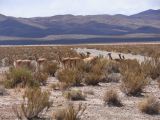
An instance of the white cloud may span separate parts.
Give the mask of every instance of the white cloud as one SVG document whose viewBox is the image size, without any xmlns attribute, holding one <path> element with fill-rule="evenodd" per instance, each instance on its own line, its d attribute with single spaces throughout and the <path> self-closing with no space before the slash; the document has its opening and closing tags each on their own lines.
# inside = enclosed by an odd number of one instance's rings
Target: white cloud
<svg viewBox="0 0 160 120">
<path fill-rule="evenodd" d="M 149 9 L 160 9 L 160 0 L 138 0 L 140 1 L 134 0 L 0 0 L 0 13 L 13 16 L 29 17 L 38 16 L 49 16 L 59 14 L 73 14 L 77 15 L 80 14 L 84 15 L 91 14 L 124 14 L 128 15 L 132 14 Z"/>
</svg>

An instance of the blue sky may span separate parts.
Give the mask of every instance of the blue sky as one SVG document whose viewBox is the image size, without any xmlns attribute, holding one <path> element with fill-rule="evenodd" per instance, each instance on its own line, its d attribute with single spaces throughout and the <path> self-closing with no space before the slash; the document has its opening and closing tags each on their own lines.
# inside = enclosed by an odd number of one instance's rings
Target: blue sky
<svg viewBox="0 0 160 120">
<path fill-rule="evenodd" d="M 160 0 L 0 0 L 0 14 L 4 14 L 9 16 L 24 17 L 28 17 L 47 16 L 51 16 L 61 14 L 65 14 L 84 15 L 105 14 L 112 14 L 110 15 L 117 14 L 122 14 L 129 15 L 133 14 L 149 9 L 160 9 Z"/>
</svg>

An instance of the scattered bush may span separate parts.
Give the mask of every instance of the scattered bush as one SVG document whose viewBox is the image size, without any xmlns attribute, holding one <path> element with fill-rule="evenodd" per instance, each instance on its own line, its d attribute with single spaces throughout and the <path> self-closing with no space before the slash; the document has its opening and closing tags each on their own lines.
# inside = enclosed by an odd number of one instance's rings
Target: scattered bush
<svg viewBox="0 0 160 120">
<path fill-rule="evenodd" d="M 85 100 L 85 96 L 86 97 L 82 92 L 81 90 L 71 90 L 69 91 L 65 91 L 64 94 L 65 97 L 70 100 Z"/>
<path fill-rule="evenodd" d="M 59 69 L 58 63 L 54 62 L 48 62 L 44 67 L 44 72 L 47 73 L 52 76 L 55 76 L 56 71 Z"/>
<path fill-rule="evenodd" d="M 160 104 L 154 97 L 151 97 L 147 98 L 140 102 L 138 106 L 141 112 L 149 114 L 159 114 L 160 110 Z"/>
<path fill-rule="evenodd" d="M 113 61 L 109 61 L 107 64 L 106 68 L 108 69 L 106 70 L 109 74 L 114 73 L 120 73 L 120 67 L 118 63 Z"/>
<path fill-rule="evenodd" d="M 32 89 L 30 88 L 28 89 L 27 89 L 23 97 L 23 102 L 18 110 L 18 107 L 13 107 L 14 112 L 19 119 L 21 119 L 25 118 L 29 120 L 33 119 L 34 118 L 38 118 L 40 113 L 43 111 L 43 112 L 47 110 L 48 110 L 48 109 L 51 105 L 53 103 L 49 102 L 49 96 L 50 96 L 49 92 L 42 92 L 41 89 L 37 88 Z"/>
<path fill-rule="evenodd" d="M 97 58 L 94 62 L 90 63 L 85 63 L 83 69 L 82 67 L 82 71 L 84 75 L 84 77 L 83 82 L 88 85 L 97 85 L 98 83 L 103 81 L 106 77 L 107 76 L 106 67 L 108 61 L 106 59 L 102 58 Z"/>
<path fill-rule="evenodd" d="M 122 65 L 121 63 L 121 73 L 123 76 L 121 87 L 121 90 L 128 95 L 132 95 L 135 96 L 140 95 L 143 90 L 143 88 L 147 85 L 148 81 L 147 82 L 146 76 L 143 71 L 140 64 L 135 60 L 127 60 L 129 61 L 125 61 Z"/>
<path fill-rule="evenodd" d="M 92 72 L 90 73 L 86 73 L 84 79 L 84 83 L 88 85 L 98 85 L 99 82 L 103 81 L 103 77 L 102 76 Z"/>
<path fill-rule="evenodd" d="M 120 73 L 112 73 L 108 75 L 105 81 L 106 82 L 119 82 L 122 78 L 122 77 Z"/>
<path fill-rule="evenodd" d="M 151 78 L 154 79 L 158 78 L 160 75 L 160 57 L 156 56 L 152 59 L 152 62 L 151 60 L 152 68 L 150 74 Z"/>
<path fill-rule="evenodd" d="M 113 106 L 118 106 L 118 107 L 122 106 L 122 104 L 118 96 L 117 92 L 113 90 L 111 90 L 107 91 L 104 95 L 104 99 L 103 97 L 104 103 L 104 104 L 108 104 L 110 107 L 110 105 Z"/>
<path fill-rule="evenodd" d="M 24 68 L 12 68 L 14 69 L 9 69 L 11 70 L 7 73 L 6 74 L 6 79 L 7 79 L 4 84 L 6 84 L 4 85 L 8 88 L 13 88 L 19 85 L 22 87 L 28 86 L 29 87 L 35 87 L 39 86 L 39 83 L 37 81 L 33 80 L 33 77 L 30 71 Z"/>
<path fill-rule="evenodd" d="M 33 79 L 39 83 L 43 85 L 47 85 L 46 84 L 48 78 L 48 74 L 46 73 L 41 72 L 37 72 L 33 74 Z"/>
<path fill-rule="evenodd" d="M 76 108 L 71 104 L 69 105 L 67 105 L 69 106 L 61 110 L 58 110 L 54 115 L 54 119 L 59 120 L 80 120 L 80 119 L 86 108 L 86 106 L 82 106 L 82 104 L 79 104 L 78 108 Z"/>
<path fill-rule="evenodd" d="M 81 84 L 82 80 L 83 76 L 82 78 L 82 73 L 76 69 L 63 69 L 57 72 L 57 76 L 56 76 L 60 82 L 66 83 L 68 86 L 79 86 Z"/>
<path fill-rule="evenodd" d="M 142 93 L 143 89 L 147 84 L 148 83 L 147 78 L 146 80 L 143 73 L 138 73 L 135 71 L 136 72 L 127 71 L 123 74 L 124 76 L 122 80 L 121 89 L 121 90 L 128 95 L 138 96 L 139 95 Z"/>
</svg>

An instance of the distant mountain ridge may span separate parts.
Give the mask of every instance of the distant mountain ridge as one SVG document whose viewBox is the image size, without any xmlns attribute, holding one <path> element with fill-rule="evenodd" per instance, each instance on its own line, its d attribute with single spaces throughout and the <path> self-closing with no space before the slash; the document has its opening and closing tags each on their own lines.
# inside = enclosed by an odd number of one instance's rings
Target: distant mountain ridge
<svg viewBox="0 0 160 120">
<path fill-rule="evenodd" d="M 88 15 L 84 16 L 80 15 L 76 16 L 72 15 L 58 15 L 49 17 L 45 17 L 23 18 L 19 18 L 2 15 L 0 13 L 0 36 L 13 37 L 34 38 L 43 38 L 52 35 L 63 35 L 73 34 L 94 35 L 106 35 L 115 36 L 119 35 L 136 34 L 144 34 L 142 33 L 151 34 L 160 34 L 160 10 L 148 10 L 134 15 L 128 16 L 119 14 L 115 15 Z"/>
</svg>

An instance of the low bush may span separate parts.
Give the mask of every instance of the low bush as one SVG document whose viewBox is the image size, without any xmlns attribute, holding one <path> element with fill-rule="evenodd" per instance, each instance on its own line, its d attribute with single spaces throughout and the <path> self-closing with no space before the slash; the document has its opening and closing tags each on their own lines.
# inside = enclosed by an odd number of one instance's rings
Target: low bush
<svg viewBox="0 0 160 120">
<path fill-rule="evenodd" d="M 86 73 L 84 78 L 83 81 L 86 85 L 98 85 L 99 82 L 103 81 L 103 76 L 100 75 L 92 72 L 90 73 Z"/>
<path fill-rule="evenodd" d="M 104 104 L 108 104 L 110 106 L 118 106 L 118 107 L 122 106 L 122 104 L 118 96 L 117 92 L 113 90 L 111 90 L 107 91 L 104 95 L 104 99 L 103 97 L 104 103 Z"/>
<path fill-rule="evenodd" d="M 28 70 L 24 68 L 12 68 L 14 69 L 9 69 L 11 70 L 7 73 L 6 74 L 6 79 L 4 83 L 7 88 L 13 88 L 19 85 L 22 87 L 28 86 L 29 87 L 35 87 L 39 86 L 39 83 L 37 81 L 33 80 L 33 78 L 32 73 Z"/>
<path fill-rule="evenodd" d="M 82 92 L 81 90 L 72 90 L 68 91 L 65 91 L 64 93 L 64 97 L 70 100 L 85 100 L 85 96 L 86 97 Z"/>
<path fill-rule="evenodd" d="M 149 114 L 159 114 L 160 110 L 160 103 L 153 97 L 149 97 L 145 99 L 138 104 L 138 106 L 141 112 Z"/>
<path fill-rule="evenodd" d="M 68 86 L 79 86 L 81 83 L 83 78 L 82 74 L 79 70 L 75 69 L 63 69 L 58 71 L 56 76 L 60 82 L 66 83 Z"/>
<path fill-rule="evenodd" d="M 56 71 L 60 68 L 59 67 L 58 63 L 54 62 L 48 62 L 44 67 L 44 72 L 52 76 L 55 76 Z"/>
<path fill-rule="evenodd" d="M 47 80 L 48 78 L 48 74 L 46 73 L 41 72 L 37 72 L 33 74 L 33 79 L 39 83 L 39 84 L 46 85 Z"/>
<path fill-rule="evenodd" d="M 86 106 L 84 106 L 81 104 L 79 104 L 78 108 L 74 107 L 73 104 L 69 104 L 71 105 L 67 105 L 69 106 L 65 108 L 57 111 L 54 115 L 53 113 L 53 118 L 57 120 L 80 120 L 82 115 L 83 115 L 84 112 L 86 108 Z"/>
<path fill-rule="evenodd" d="M 122 77 L 120 73 L 112 73 L 108 75 L 105 81 L 106 82 L 119 82 L 122 78 Z"/>
<path fill-rule="evenodd" d="M 106 69 L 107 67 L 106 71 L 108 72 L 108 74 L 116 73 L 120 73 L 120 66 L 117 62 L 111 61 L 110 60 L 107 64 L 107 65 Z"/>
<path fill-rule="evenodd" d="M 102 58 L 98 58 L 92 63 L 85 63 L 83 68 L 82 71 L 84 75 L 84 77 L 83 82 L 88 85 L 97 85 L 98 83 L 103 81 L 106 77 L 107 76 L 106 67 L 108 61 L 106 59 Z"/>
<path fill-rule="evenodd" d="M 147 84 L 148 82 L 146 78 L 145 78 L 143 73 L 137 73 L 136 71 L 132 72 L 131 71 L 127 71 L 123 74 L 124 76 L 122 80 L 121 86 L 121 90 L 128 95 L 138 96 L 142 93 L 144 88 Z"/>
<path fill-rule="evenodd" d="M 49 92 L 42 92 L 41 89 L 37 88 L 32 89 L 30 88 L 28 89 L 27 89 L 23 97 L 23 101 L 19 109 L 17 106 L 14 106 L 13 108 L 14 112 L 18 118 L 18 119 L 22 119 L 23 120 L 24 118 L 30 120 L 34 118 L 38 118 L 40 114 L 41 113 L 48 110 L 48 109 L 52 104 L 49 100 L 49 96 L 50 96 Z"/>
<path fill-rule="evenodd" d="M 137 62 L 139 61 L 133 60 L 128 60 L 121 64 L 121 73 L 123 76 L 121 86 L 121 90 L 128 95 L 138 96 L 139 95 L 142 93 L 143 89 L 147 84 L 148 82 L 146 78 L 146 74 L 144 73 L 142 67 L 140 66 L 142 65 Z"/>
</svg>

